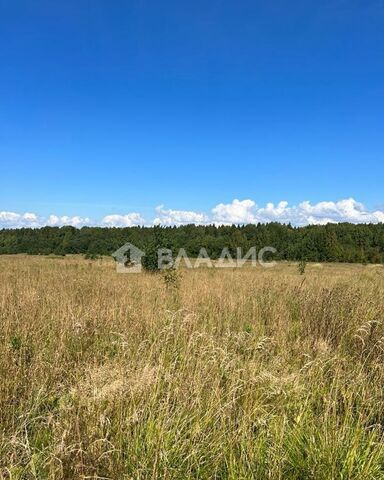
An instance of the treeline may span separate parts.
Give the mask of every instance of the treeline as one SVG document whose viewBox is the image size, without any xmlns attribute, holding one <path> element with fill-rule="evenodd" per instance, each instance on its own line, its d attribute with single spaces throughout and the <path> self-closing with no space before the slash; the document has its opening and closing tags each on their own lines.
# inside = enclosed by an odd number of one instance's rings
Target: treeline
<svg viewBox="0 0 384 480">
<path fill-rule="evenodd" d="M 234 255 L 239 246 L 244 253 L 251 247 L 256 247 L 258 250 L 266 246 L 273 246 L 277 249 L 276 259 L 285 260 L 328 261 L 370 263 L 382 263 L 384 259 L 384 224 L 362 224 L 358 225 L 346 223 L 297 227 L 275 223 L 238 226 L 217 226 L 213 225 L 203 226 L 190 225 L 175 227 L 139 227 L 117 228 L 85 227 L 78 229 L 70 226 L 60 227 L 45 227 L 37 229 L 25 228 L 0 230 L 0 254 L 15 254 L 20 253 L 49 255 L 83 254 L 91 257 L 102 255 L 109 255 L 128 241 L 145 251 L 148 245 L 153 244 L 155 238 L 160 238 L 163 246 L 177 252 L 179 248 L 184 248 L 191 257 L 197 256 L 203 246 L 212 258 L 218 258 L 225 247 Z"/>
</svg>

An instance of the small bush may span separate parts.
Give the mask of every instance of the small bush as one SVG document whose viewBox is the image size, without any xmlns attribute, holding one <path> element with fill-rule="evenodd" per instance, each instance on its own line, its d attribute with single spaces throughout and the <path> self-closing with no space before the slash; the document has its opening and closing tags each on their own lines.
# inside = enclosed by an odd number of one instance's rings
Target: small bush
<svg viewBox="0 0 384 480">
<path fill-rule="evenodd" d="M 298 270 L 300 275 L 306 274 L 305 273 L 306 270 L 307 264 L 305 260 L 301 260 L 298 265 Z"/>
<path fill-rule="evenodd" d="M 176 289 L 178 289 L 180 285 L 181 276 L 179 271 L 177 269 L 173 268 L 168 268 L 163 271 L 163 276 L 164 282 L 167 288 Z"/>
</svg>

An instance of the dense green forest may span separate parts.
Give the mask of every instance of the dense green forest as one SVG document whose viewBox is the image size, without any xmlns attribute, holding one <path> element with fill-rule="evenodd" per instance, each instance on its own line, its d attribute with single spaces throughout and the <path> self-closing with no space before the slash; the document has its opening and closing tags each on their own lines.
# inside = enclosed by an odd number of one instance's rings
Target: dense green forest
<svg viewBox="0 0 384 480">
<path fill-rule="evenodd" d="M 275 223 L 238 226 L 220 226 L 210 225 L 204 226 L 188 225 L 176 227 L 138 227 L 116 228 L 86 227 L 79 229 L 70 226 L 60 227 L 45 227 L 37 229 L 28 228 L 0 230 L 0 254 L 15 254 L 19 253 L 64 255 L 69 254 L 83 254 L 92 257 L 99 255 L 109 255 L 125 243 L 130 242 L 144 250 L 157 239 L 161 238 L 162 247 L 171 248 L 174 252 L 183 247 L 191 257 L 196 256 L 203 246 L 212 258 L 218 258 L 223 248 L 227 247 L 232 253 L 236 253 L 236 248 L 241 247 L 244 253 L 251 247 L 262 248 L 266 246 L 273 246 L 278 250 L 275 259 L 286 260 L 329 261 L 371 263 L 382 263 L 384 259 L 384 224 L 362 224 L 358 225 L 346 223 L 297 227 Z"/>
</svg>

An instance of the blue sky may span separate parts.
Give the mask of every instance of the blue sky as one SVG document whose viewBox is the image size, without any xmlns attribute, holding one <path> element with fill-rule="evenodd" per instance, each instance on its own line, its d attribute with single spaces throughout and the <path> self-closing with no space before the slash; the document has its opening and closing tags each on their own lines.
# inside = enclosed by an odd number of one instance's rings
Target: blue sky
<svg viewBox="0 0 384 480">
<path fill-rule="evenodd" d="M 384 174 L 384 0 L 266 1 L 105 1 L 66 0 L 58 2 L 46 1 L 0 0 L 0 226 L 76 223 L 104 223 L 113 217 L 118 225 L 140 222 L 182 223 L 186 221 L 227 221 L 288 220 L 298 224 L 315 221 L 380 221 L 384 216 L 383 180 Z M 278 207 L 280 201 L 289 202 L 283 209 Z"/>
</svg>

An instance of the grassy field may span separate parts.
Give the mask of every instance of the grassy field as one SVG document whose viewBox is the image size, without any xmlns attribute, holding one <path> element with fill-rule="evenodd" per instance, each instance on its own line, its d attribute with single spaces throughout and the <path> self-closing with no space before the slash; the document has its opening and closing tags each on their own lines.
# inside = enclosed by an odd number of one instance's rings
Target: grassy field
<svg viewBox="0 0 384 480">
<path fill-rule="evenodd" d="M 0 258 L 0 479 L 9 479 L 243 479 L 384 479 L 384 268 L 354 265 L 308 265 L 304 275 L 299 275 L 296 264 L 280 264 L 274 268 L 214 269 L 185 270 L 175 283 L 166 283 L 162 275 L 118 275 L 109 259 L 90 261 L 75 257 L 59 258 L 17 256 Z"/>
</svg>

